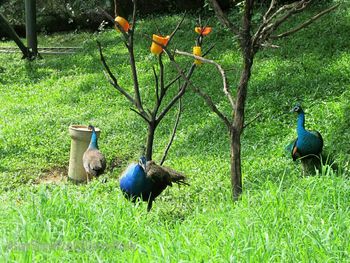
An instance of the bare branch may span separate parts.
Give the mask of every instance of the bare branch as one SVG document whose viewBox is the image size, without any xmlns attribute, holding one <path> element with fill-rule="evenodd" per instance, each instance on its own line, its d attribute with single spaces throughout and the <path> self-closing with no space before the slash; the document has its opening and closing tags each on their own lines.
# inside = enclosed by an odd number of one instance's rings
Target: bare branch
<svg viewBox="0 0 350 263">
<path fill-rule="evenodd" d="M 219 110 L 215 104 L 212 99 L 209 95 L 199 88 L 191 84 L 191 89 L 196 93 L 203 98 L 209 108 L 222 120 L 227 127 L 229 129 L 230 129 L 232 125 L 228 118 Z"/>
<path fill-rule="evenodd" d="M 106 11 L 101 7 L 97 7 L 110 21 L 110 22 L 116 26 L 123 35 L 124 37 L 124 41 L 127 47 L 127 42 L 128 36 L 127 32 L 125 32 L 122 26 L 117 23 L 113 17 Z"/>
<path fill-rule="evenodd" d="M 299 1 L 301 2 L 296 2 L 295 6 L 294 6 L 283 16 L 279 19 L 276 19 L 275 22 L 274 22 L 267 26 L 265 28 L 267 32 L 273 32 L 282 24 L 289 18 L 293 15 L 300 12 L 305 9 L 308 5 L 310 1 Z M 287 4 L 286 6 L 288 6 Z M 289 9 L 288 7 L 287 9 Z"/>
<path fill-rule="evenodd" d="M 132 0 L 133 4 L 133 8 L 132 21 L 132 30 L 134 33 L 136 26 L 136 16 L 137 4 L 137 0 Z"/>
<path fill-rule="evenodd" d="M 235 25 L 230 21 L 229 20 L 221 8 L 217 1 L 218 0 L 211 0 L 210 2 L 212 7 L 214 10 L 216 15 L 221 23 L 222 24 L 230 30 L 236 35 L 239 36 L 240 34 L 239 29 L 235 27 Z"/>
<path fill-rule="evenodd" d="M 185 81 L 177 94 L 172 99 L 163 110 L 159 115 L 157 119 L 158 122 L 162 119 L 173 106 L 177 101 L 185 92 L 188 85 L 189 83 L 190 85 L 190 80 L 189 80 L 193 73 L 196 66 L 193 63 L 189 70 L 186 76 L 182 70 L 174 60 L 171 62 L 175 65 L 181 76 L 184 80 Z"/>
<path fill-rule="evenodd" d="M 205 63 L 213 64 L 218 70 L 221 75 L 223 83 L 223 90 L 229 101 L 231 105 L 232 109 L 234 109 L 235 108 L 235 104 L 231 93 L 228 87 L 227 80 L 227 78 L 225 72 L 221 66 L 221 65 L 212 60 L 206 59 L 200 56 L 197 56 L 190 53 L 177 50 L 175 52 L 176 54 L 188 56 L 196 59 L 201 61 Z"/>
<path fill-rule="evenodd" d="M 262 23 L 252 38 L 252 43 L 255 48 L 259 48 L 266 40 L 270 38 L 271 34 L 277 30 L 279 26 L 285 22 L 289 18 L 296 13 L 300 12 L 306 8 L 310 2 L 310 0 L 301 0 L 303 1 L 298 1 L 291 4 L 284 5 L 274 12 L 270 8 L 265 15 Z M 273 3 L 269 6 L 271 7 Z"/>
<path fill-rule="evenodd" d="M 136 103 L 134 99 L 131 95 L 129 95 L 127 91 L 126 91 L 119 85 L 117 80 L 115 76 L 114 76 L 106 62 L 102 51 L 101 44 L 98 40 L 97 42 L 101 61 L 105 69 L 109 76 L 109 82 L 123 95 L 134 105 L 136 106 Z"/>
<path fill-rule="evenodd" d="M 269 43 L 262 43 L 261 46 L 267 48 L 276 48 L 274 49 L 280 48 L 280 46 Z"/>
<path fill-rule="evenodd" d="M 164 67 L 162 62 L 161 55 L 160 55 L 158 60 L 160 68 L 160 83 L 161 81 L 160 88 L 160 95 L 159 92 L 159 82 L 157 78 L 157 82 L 156 93 L 157 100 L 155 104 L 152 112 L 152 116 L 155 118 L 156 118 L 158 111 L 161 105 L 163 99 L 166 93 L 166 90 L 164 90 Z M 155 70 L 153 66 L 154 72 L 156 75 Z"/>
<path fill-rule="evenodd" d="M 338 7 L 339 7 L 340 4 L 338 4 L 326 9 L 312 17 L 308 20 L 296 27 L 290 30 L 280 34 L 271 36 L 272 39 L 281 38 L 288 36 L 295 33 L 304 28 L 308 26 L 324 15 L 332 11 Z"/>
<path fill-rule="evenodd" d="M 243 129 L 250 125 L 251 124 L 259 118 L 262 114 L 263 113 L 260 113 L 256 115 L 253 119 L 246 123 L 243 127 Z"/>
<path fill-rule="evenodd" d="M 134 52 L 134 37 L 136 18 L 136 0 L 133 0 L 133 23 L 132 30 L 129 30 L 128 38 L 128 44 L 127 46 L 129 55 L 130 65 L 132 73 L 133 80 L 134 86 L 134 90 L 136 106 L 139 109 L 140 113 L 144 111 L 141 99 L 139 85 L 137 72 L 135 59 Z"/>
<path fill-rule="evenodd" d="M 265 24 L 268 18 L 271 14 L 275 8 L 276 6 L 276 0 L 271 0 L 270 6 L 269 7 L 267 11 L 263 17 L 263 21 Z"/>
<path fill-rule="evenodd" d="M 160 166 L 161 164 L 162 166 L 165 161 L 169 150 L 172 144 L 175 137 L 175 136 L 179 122 L 181 114 L 182 114 L 182 100 L 183 99 L 179 98 L 179 103 L 177 116 L 175 121 L 173 129 L 172 134 L 168 143 L 168 144 L 165 149 L 161 160 L 160 162 Z"/>
<path fill-rule="evenodd" d="M 165 85 L 164 89 L 166 90 L 171 86 L 178 80 L 182 77 L 181 76 L 179 73 L 179 76 L 178 74 L 176 78 L 175 78 L 166 85 Z"/>
<path fill-rule="evenodd" d="M 215 44 L 214 44 L 210 46 L 208 50 L 203 53 L 202 57 L 205 57 L 215 46 Z"/>
<path fill-rule="evenodd" d="M 160 100 L 159 97 L 159 83 L 158 76 L 156 72 L 154 65 L 152 68 L 153 70 L 155 81 L 155 90 L 157 102 L 158 104 Z"/>
<path fill-rule="evenodd" d="M 180 97 L 183 95 L 179 96 L 181 92 L 185 93 L 185 89 L 188 84 L 192 87 L 193 91 L 200 95 L 205 101 L 211 110 L 218 115 L 219 118 L 222 119 L 226 126 L 227 126 L 229 130 L 231 126 L 231 124 L 229 120 L 223 113 L 219 111 L 215 104 L 212 100 L 210 96 L 194 85 L 189 79 L 193 72 L 196 66 L 194 63 L 193 63 L 187 76 L 185 76 L 182 70 L 179 65 L 175 62 L 174 58 L 170 52 L 168 51 L 166 47 L 164 47 L 164 50 L 173 64 L 174 64 L 178 71 L 180 76 L 184 79 L 185 83 L 184 81 L 183 87 L 180 90 L 179 94 L 170 102 L 165 110 L 169 110 L 176 101 L 178 96 Z M 198 57 L 199 59 L 203 59 L 202 57 Z M 165 115 L 164 112 L 163 110 L 163 115 Z M 207 54 L 211 49 L 206 53 Z M 160 115 L 160 117 L 164 117 L 162 116 Z"/>
<path fill-rule="evenodd" d="M 149 121 L 147 114 L 146 116 L 146 112 L 140 112 L 137 110 L 133 108 L 130 108 L 130 110 L 134 112 L 142 118 L 148 123 L 150 123 L 150 119 Z"/>
<path fill-rule="evenodd" d="M 162 56 L 160 55 L 158 59 L 159 66 L 160 82 L 161 93 L 161 97 L 163 97 L 166 91 L 165 89 L 164 78 L 164 65 L 162 60 Z"/>
<path fill-rule="evenodd" d="M 169 45 L 172 39 L 180 27 L 184 20 L 186 15 L 186 14 L 185 12 L 182 18 L 177 25 L 173 31 L 170 35 L 168 42 L 168 46 Z"/>
<path fill-rule="evenodd" d="M 167 84 L 164 88 L 166 90 L 171 86 L 179 79 L 182 77 L 180 73 L 179 75 Z M 208 50 L 204 52 L 202 56 L 205 57 L 215 46 L 215 44 L 213 44 Z"/>
</svg>

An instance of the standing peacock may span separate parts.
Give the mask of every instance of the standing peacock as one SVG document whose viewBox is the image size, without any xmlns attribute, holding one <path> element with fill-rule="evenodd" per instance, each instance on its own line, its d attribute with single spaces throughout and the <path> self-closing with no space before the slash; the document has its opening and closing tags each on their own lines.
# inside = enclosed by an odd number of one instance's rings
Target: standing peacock
<svg viewBox="0 0 350 263">
<path fill-rule="evenodd" d="M 106 167 L 106 162 L 105 158 L 101 152 L 99 150 L 98 145 L 98 141 L 96 132 L 94 126 L 90 125 L 89 124 L 88 129 L 93 131 L 92 132 L 90 143 L 87 149 L 84 153 L 83 158 L 83 165 L 87 175 L 87 181 L 91 180 L 94 177 L 101 175 L 104 171 Z"/>
<path fill-rule="evenodd" d="M 175 183 L 179 185 L 189 185 L 184 181 L 186 181 L 186 177 L 180 173 L 173 170 L 167 167 L 157 165 L 154 161 L 146 161 L 146 157 L 142 157 L 139 159 L 139 163 L 133 163 L 129 165 L 120 178 L 120 187 L 125 197 L 135 202 L 137 198 L 141 198 L 144 201 L 148 202 L 147 212 L 152 208 L 152 203 L 159 194 L 168 186 L 172 186 L 172 183 Z"/>
<path fill-rule="evenodd" d="M 309 131 L 305 129 L 305 114 L 300 104 L 298 104 L 290 111 L 298 114 L 297 125 L 297 133 L 298 137 L 290 144 L 286 148 L 291 154 L 293 160 L 300 159 L 303 166 L 304 172 L 313 171 L 315 168 L 320 169 L 321 167 L 321 157 L 323 146 L 323 139 L 321 135 L 318 131 Z"/>
</svg>

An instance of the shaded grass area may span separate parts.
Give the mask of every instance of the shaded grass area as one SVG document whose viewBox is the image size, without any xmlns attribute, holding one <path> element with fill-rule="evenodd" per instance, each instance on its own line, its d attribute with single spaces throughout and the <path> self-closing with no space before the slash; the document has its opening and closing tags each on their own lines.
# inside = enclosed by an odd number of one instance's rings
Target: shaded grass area
<svg viewBox="0 0 350 263">
<path fill-rule="evenodd" d="M 117 258 L 120 262 L 177 261 L 205 261 L 220 262 L 235 261 L 272 262 L 317 261 L 347 262 L 349 258 L 349 161 L 350 137 L 349 132 L 350 66 L 350 45 L 345 33 L 349 31 L 349 8 L 343 8 L 324 18 L 311 27 L 290 38 L 276 43 L 282 47 L 276 50 L 265 50 L 257 56 L 249 89 L 247 108 L 247 120 L 262 112 L 261 118 L 246 129 L 243 139 L 243 174 L 244 193 L 241 201 L 234 204 L 230 200 L 229 161 L 229 147 L 225 126 L 206 107 L 203 101 L 189 91 L 184 98 L 184 111 L 175 141 L 166 164 L 189 175 L 191 187 L 169 189 L 157 200 L 151 213 L 146 213 L 146 205 L 142 203 L 134 205 L 125 200 L 119 190 L 117 178 L 127 163 L 137 159 L 146 137 L 146 128 L 137 116 L 129 110 L 130 105 L 109 84 L 103 75 L 95 40 L 101 41 L 108 60 L 122 85 L 132 91 L 127 53 L 115 31 L 111 30 L 98 34 L 66 34 L 40 38 L 41 45 L 82 45 L 83 51 L 73 56 L 48 57 L 31 63 L 21 60 L 19 55 L 0 55 L 0 198 L 1 202 L 0 227 L 0 247 L 3 261 L 16 261 L 111 260 Z M 68 166 L 70 140 L 67 129 L 70 124 L 90 124 L 102 128 L 100 148 L 110 162 L 116 157 L 122 160 L 121 165 L 106 173 L 107 183 L 96 181 L 86 186 L 64 185 L 32 185 L 35 180 L 52 168 Z M 331 153 L 340 167 L 339 171 L 306 178 L 301 177 L 301 167 L 283 154 L 284 146 L 295 137 L 296 116 L 287 113 L 295 102 L 301 102 L 306 110 L 306 127 L 321 131 L 324 138 L 326 150 Z M 157 61 L 149 52 L 149 40 L 142 35 L 155 33 L 157 23 L 163 34 L 168 34 L 180 18 L 176 15 L 140 21 L 136 44 L 142 94 L 146 94 L 146 102 L 150 104 L 153 98 L 147 95 L 154 89 L 152 67 Z M 217 47 L 209 54 L 229 70 L 229 80 L 232 85 L 238 80 L 240 65 L 239 51 L 232 44 L 232 39 L 213 22 L 214 31 L 206 40 L 211 43 L 215 42 Z M 221 109 L 229 109 L 221 89 L 219 76 L 209 65 L 203 65 L 194 74 L 193 81 L 211 94 Z M 194 17 L 186 19 L 172 46 L 187 51 L 191 50 L 194 38 Z M 168 140 L 175 112 L 171 112 L 157 130 L 155 146 L 155 160 L 159 159 Z M 179 58 L 183 67 L 191 63 L 185 58 Z M 175 75 L 168 66 L 170 79 Z"/>
</svg>

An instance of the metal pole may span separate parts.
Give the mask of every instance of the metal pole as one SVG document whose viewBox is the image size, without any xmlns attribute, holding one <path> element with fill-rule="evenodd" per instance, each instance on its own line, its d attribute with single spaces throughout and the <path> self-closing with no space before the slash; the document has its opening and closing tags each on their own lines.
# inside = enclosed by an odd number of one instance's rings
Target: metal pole
<svg viewBox="0 0 350 263">
<path fill-rule="evenodd" d="M 27 45 L 29 50 L 32 54 L 31 55 L 35 57 L 38 55 L 37 41 L 36 20 L 36 0 L 25 0 L 25 4 L 26 30 Z"/>
</svg>

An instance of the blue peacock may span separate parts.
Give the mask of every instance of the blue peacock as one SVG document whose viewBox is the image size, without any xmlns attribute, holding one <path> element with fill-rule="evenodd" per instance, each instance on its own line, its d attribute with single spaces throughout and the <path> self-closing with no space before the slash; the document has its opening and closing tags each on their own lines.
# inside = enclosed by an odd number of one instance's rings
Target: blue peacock
<svg viewBox="0 0 350 263">
<path fill-rule="evenodd" d="M 179 185 L 189 185 L 186 181 L 186 177 L 182 174 L 173 170 L 173 169 L 166 167 L 157 165 L 154 161 L 146 161 L 146 157 L 141 157 L 138 163 L 133 163 L 129 165 L 120 178 L 120 187 L 125 197 L 135 202 L 137 198 L 141 198 L 144 201 L 148 202 L 147 211 L 150 211 L 152 207 L 152 204 L 156 197 L 161 194 L 163 190 L 165 190 L 167 186 L 172 186 L 173 182 Z"/>
<path fill-rule="evenodd" d="M 294 161 L 300 159 L 302 163 L 304 170 L 310 170 L 310 166 L 313 171 L 315 166 L 318 170 L 320 168 L 321 164 L 320 160 L 321 158 L 323 147 L 323 139 L 321 135 L 318 131 L 310 131 L 305 129 L 305 114 L 300 104 L 298 104 L 290 111 L 298 114 L 297 123 L 297 133 L 298 137 L 291 143 L 285 148 L 291 155 Z"/>
<path fill-rule="evenodd" d="M 83 165 L 87 175 L 87 181 L 91 180 L 94 177 L 101 175 L 104 171 L 106 167 L 106 160 L 102 153 L 99 151 L 97 133 L 96 135 L 95 127 L 89 124 L 88 129 L 92 131 L 90 143 L 87 149 L 84 153 L 83 158 Z"/>
</svg>

